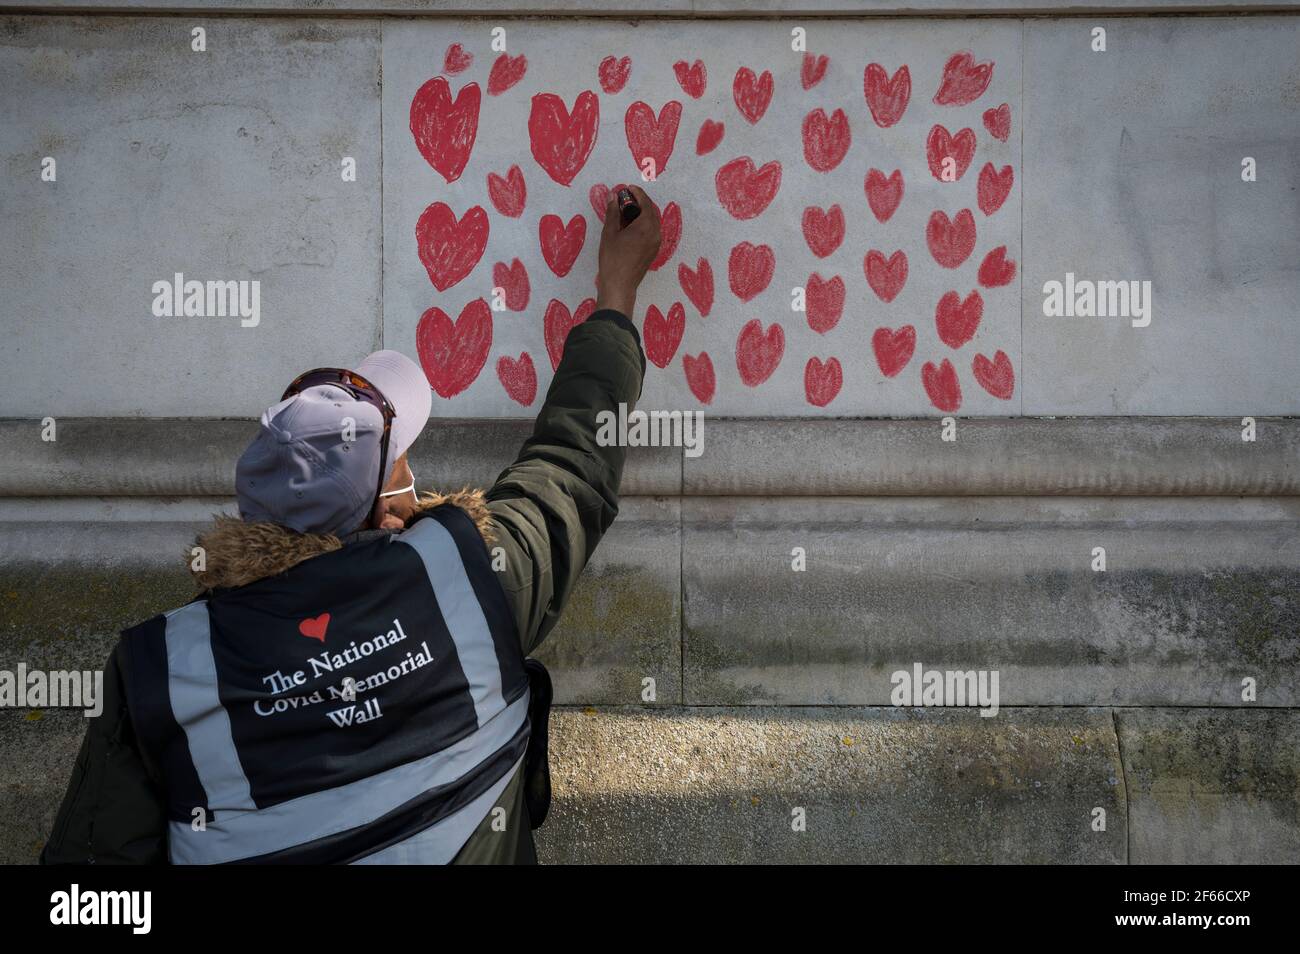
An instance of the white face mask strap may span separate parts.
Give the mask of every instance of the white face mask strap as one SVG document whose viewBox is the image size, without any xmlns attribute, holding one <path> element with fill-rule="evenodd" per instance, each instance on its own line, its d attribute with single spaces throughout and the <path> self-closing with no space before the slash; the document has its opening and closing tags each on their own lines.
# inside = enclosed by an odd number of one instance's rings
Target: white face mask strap
<svg viewBox="0 0 1300 954">
<path fill-rule="evenodd" d="M 415 485 L 413 478 L 411 484 L 401 489 L 379 493 L 379 497 L 383 498 L 401 495 L 408 493 L 413 493 L 415 490 Z"/>
</svg>

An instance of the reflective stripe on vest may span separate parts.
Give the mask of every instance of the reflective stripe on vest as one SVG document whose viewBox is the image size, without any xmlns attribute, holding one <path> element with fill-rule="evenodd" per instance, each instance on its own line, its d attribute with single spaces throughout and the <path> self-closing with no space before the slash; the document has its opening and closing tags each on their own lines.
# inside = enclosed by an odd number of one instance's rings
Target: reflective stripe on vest
<svg viewBox="0 0 1300 954">
<path fill-rule="evenodd" d="M 245 709 L 227 711 L 221 694 L 238 690 L 223 680 L 231 650 L 224 642 L 215 654 L 211 619 L 224 604 L 196 601 L 165 616 L 164 627 L 167 699 L 206 800 L 203 831 L 173 813 L 169 828 L 169 854 L 173 863 L 342 860 L 369 863 L 443 863 L 452 859 L 490 810 L 519 767 L 528 738 L 528 691 L 516 676 L 509 679 L 513 701 L 508 702 L 503 689 L 502 639 L 495 639 L 481 603 L 483 568 L 475 564 L 477 593 L 453 534 L 438 519 L 424 518 L 386 544 L 410 546 L 419 557 L 437 602 L 428 613 L 441 616 L 451 643 L 439 657 L 452 668 L 442 681 L 415 685 L 460 685 L 466 733 L 433 753 L 333 786 L 277 801 L 252 794 L 267 781 L 240 761 L 241 735 L 232 730 L 231 711 L 246 722 Z M 403 723 L 390 727 L 396 738 L 426 738 L 402 734 Z M 410 679 L 432 678 L 433 665 Z M 325 727 L 322 738 L 343 729 Z M 250 786 L 250 775 L 263 781 Z M 470 721 L 469 700 L 477 727 Z M 513 656 L 503 656 L 512 668 Z"/>
</svg>

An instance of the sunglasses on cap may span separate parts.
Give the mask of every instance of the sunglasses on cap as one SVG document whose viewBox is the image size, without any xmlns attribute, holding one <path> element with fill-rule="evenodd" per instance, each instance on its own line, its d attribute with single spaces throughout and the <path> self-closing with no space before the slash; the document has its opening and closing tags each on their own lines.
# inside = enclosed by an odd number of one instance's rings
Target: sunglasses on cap
<svg viewBox="0 0 1300 954">
<path fill-rule="evenodd" d="M 360 375 L 350 370 L 338 368 L 319 368 L 305 372 L 294 379 L 281 396 L 282 401 L 305 390 L 322 385 L 329 385 L 343 389 L 360 402 L 371 405 L 380 411 L 384 422 L 381 446 L 379 480 L 375 496 L 375 503 L 382 495 L 392 424 L 396 412 L 392 405 L 376 386 Z"/>
</svg>

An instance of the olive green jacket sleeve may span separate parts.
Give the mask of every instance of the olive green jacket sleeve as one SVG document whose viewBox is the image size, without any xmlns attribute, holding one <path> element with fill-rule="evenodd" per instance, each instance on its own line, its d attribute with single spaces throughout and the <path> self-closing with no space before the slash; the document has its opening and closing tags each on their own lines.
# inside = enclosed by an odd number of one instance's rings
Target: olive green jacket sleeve
<svg viewBox="0 0 1300 954">
<path fill-rule="evenodd" d="M 103 690 L 103 711 L 90 721 L 52 831 L 40 857 L 41 864 L 149 864 L 166 862 L 166 820 L 162 794 L 140 755 L 126 701 L 122 670 L 116 648 L 105 666 Z"/>
<path fill-rule="evenodd" d="M 602 447 L 597 438 L 600 411 L 617 413 L 621 403 L 630 411 L 641 393 L 645 361 L 637 329 L 623 314 L 603 309 L 573 328 L 531 436 L 525 442 L 515 462 L 501 474 L 487 495 L 496 544 L 503 549 L 504 565 L 498 574 L 513 609 L 524 653 L 531 653 L 557 622 L 585 565 L 618 513 L 618 495 L 627 449 L 614 442 Z"/>
</svg>

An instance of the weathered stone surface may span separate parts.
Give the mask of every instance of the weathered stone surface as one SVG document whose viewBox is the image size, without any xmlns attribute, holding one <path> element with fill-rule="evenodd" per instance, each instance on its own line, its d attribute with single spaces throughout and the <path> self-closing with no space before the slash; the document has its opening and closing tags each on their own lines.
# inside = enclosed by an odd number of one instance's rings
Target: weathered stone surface
<svg viewBox="0 0 1300 954">
<path fill-rule="evenodd" d="M 1300 682 L 1300 509 L 1295 498 L 1236 501 L 1222 500 L 942 498 L 881 500 L 688 498 L 683 505 L 684 662 L 687 704 L 887 704 L 892 673 L 920 663 L 931 669 L 998 671 L 1003 705 L 1237 705 L 1243 676 L 1258 678 L 1261 705 L 1295 706 Z M 1107 571 L 1092 571 L 1095 546 L 1106 548 Z M 792 571 L 796 546 L 806 551 L 806 571 Z"/>
<path fill-rule="evenodd" d="M 1300 861 L 1300 711 L 1247 708 L 1224 710 L 1121 709 L 1115 712 L 1129 797 L 1131 862 L 1146 864 L 1294 864 Z"/>
<path fill-rule="evenodd" d="M 6 382 L 2 414 L 37 418 L 52 415 L 250 416 L 258 414 L 301 369 L 352 362 L 380 344 L 380 30 L 374 21 L 207 19 L 207 52 L 191 52 L 191 18 L 6 17 L 0 25 L 0 125 L 5 131 L 0 150 L 0 197 L 6 226 L 0 233 L 0 328 L 0 369 Z M 154 282 L 171 281 L 180 272 L 190 281 L 260 281 L 260 321 L 244 328 L 239 317 L 153 317 Z M 357 160 L 356 182 L 342 181 L 343 157 Z M 41 181 L 43 158 L 57 161 L 57 181 Z"/>
<path fill-rule="evenodd" d="M 687 709 L 659 712 L 615 710 L 556 712 L 552 722 L 553 809 L 539 836 L 540 857 L 551 862 L 682 863 L 748 862 L 887 863 L 994 862 L 1123 863 L 1126 853 L 1123 780 L 1109 712 L 1094 710 L 1010 710 L 993 719 L 951 710 L 845 709 Z M 1089 825 L 1098 806 L 1106 811 L 1107 830 L 1095 833 Z M 807 831 L 792 831 L 795 808 L 805 809 Z"/>
</svg>

